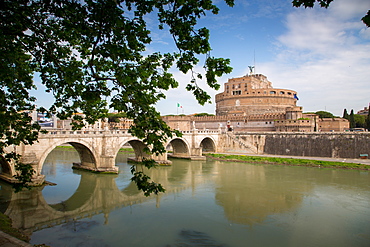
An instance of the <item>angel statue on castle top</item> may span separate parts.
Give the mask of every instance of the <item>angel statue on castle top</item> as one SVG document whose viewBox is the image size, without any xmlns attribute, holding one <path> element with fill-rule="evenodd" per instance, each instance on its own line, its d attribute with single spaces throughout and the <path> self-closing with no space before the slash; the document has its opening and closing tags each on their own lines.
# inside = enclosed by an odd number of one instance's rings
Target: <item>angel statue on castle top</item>
<svg viewBox="0 0 370 247">
<path fill-rule="evenodd" d="M 250 70 L 250 74 L 254 74 L 254 70 L 255 66 L 248 66 L 249 70 Z"/>
</svg>

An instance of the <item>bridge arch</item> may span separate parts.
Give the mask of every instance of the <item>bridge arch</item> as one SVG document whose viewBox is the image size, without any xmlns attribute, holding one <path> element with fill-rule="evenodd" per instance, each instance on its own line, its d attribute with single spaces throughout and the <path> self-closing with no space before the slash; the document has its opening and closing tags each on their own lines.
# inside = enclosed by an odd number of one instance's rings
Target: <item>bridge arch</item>
<svg viewBox="0 0 370 247">
<path fill-rule="evenodd" d="M 0 166 L 1 170 L 0 170 L 3 175 L 4 173 L 4 175 L 12 177 L 13 174 L 11 165 L 9 163 L 3 156 L 0 156 Z"/>
<path fill-rule="evenodd" d="M 132 147 L 134 150 L 136 160 L 140 162 L 143 161 L 144 158 L 148 159 L 152 156 L 144 151 L 144 149 L 147 147 L 142 141 L 138 140 L 130 140 L 132 141 L 128 141 L 128 142 Z"/>
<path fill-rule="evenodd" d="M 216 145 L 215 140 L 211 137 L 206 137 L 202 139 L 199 145 L 199 146 L 202 150 L 202 152 L 216 152 Z"/>
<path fill-rule="evenodd" d="M 175 138 L 168 142 L 166 146 L 167 146 L 170 144 L 171 144 L 174 158 L 175 157 L 177 156 L 180 157 L 187 157 L 191 155 L 190 148 L 189 148 L 190 146 L 186 139 L 180 138 Z"/>
<path fill-rule="evenodd" d="M 126 140 L 122 142 L 117 146 L 115 152 L 114 150 L 115 156 L 116 158 L 118 153 L 120 149 L 120 148 L 127 144 L 127 143 L 130 144 L 134 151 L 135 155 L 135 160 L 139 162 L 141 162 L 144 158 L 148 158 L 148 159 L 152 156 L 144 151 L 144 150 L 147 146 L 140 140 L 136 138 L 131 138 L 133 139 Z"/>
<path fill-rule="evenodd" d="M 56 147 L 66 143 L 71 145 L 78 152 L 80 159 L 81 165 L 85 167 L 89 168 L 94 171 L 97 167 L 96 163 L 97 161 L 97 156 L 95 151 L 93 147 L 92 147 L 87 143 L 82 140 L 78 140 L 68 139 L 67 140 L 63 140 L 58 142 L 56 142 L 49 146 L 49 148 L 44 151 L 39 160 L 39 163 L 37 169 L 37 174 L 40 175 L 45 161 L 50 152 L 56 148 Z"/>
</svg>

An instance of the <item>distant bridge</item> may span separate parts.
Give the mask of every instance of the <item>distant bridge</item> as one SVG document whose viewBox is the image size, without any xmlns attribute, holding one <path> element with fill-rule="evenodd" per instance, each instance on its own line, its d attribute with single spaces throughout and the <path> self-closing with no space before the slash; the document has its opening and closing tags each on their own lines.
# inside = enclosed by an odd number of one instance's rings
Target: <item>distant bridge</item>
<svg viewBox="0 0 370 247">
<path fill-rule="evenodd" d="M 82 130 L 78 131 L 64 130 L 51 130 L 46 134 L 40 134 L 37 142 L 32 145 L 9 146 L 7 152 L 14 151 L 21 155 L 21 162 L 27 164 L 31 164 L 36 172 L 33 178 L 34 184 L 40 184 L 44 182 L 44 175 L 41 174 L 44 162 L 48 155 L 54 148 L 63 144 L 69 144 L 75 148 L 79 154 L 81 163 L 78 164 L 78 168 L 99 172 L 105 172 L 118 173 L 118 169 L 115 165 L 115 161 L 118 151 L 125 145 L 130 144 L 134 150 L 136 160 L 141 161 L 145 158 L 151 158 L 160 163 L 168 163 L 167 157 L 167 153 L 156 156 L 144 152 L 145 144 L 139 139 L 133 136 L 126 130 Z M 221 131 L 194 130 L 192 131 L 182 131 L 182 137 L 177 137 L 167 140 L 165 146 L 172 145 L 172 157 L 195 159 L 202 159 L 202 151 L 217 152 L 218 143 L 221 135 Z M 3 159 L 0 159 L 2 171 L 0 175 L 1 178 L 10 182 L 16 182 L 13 177 L 16 173 L 14 164 L 10 164 Z"/>
</svg>

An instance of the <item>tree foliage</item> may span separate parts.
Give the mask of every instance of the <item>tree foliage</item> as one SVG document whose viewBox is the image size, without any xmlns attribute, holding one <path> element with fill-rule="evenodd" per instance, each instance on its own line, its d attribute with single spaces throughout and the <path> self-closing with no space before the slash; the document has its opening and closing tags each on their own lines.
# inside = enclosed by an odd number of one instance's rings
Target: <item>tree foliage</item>
<svg viewBox="0 0 370 247">
<path fill-rule="evenodd" d="M 349 115 L 349 120 L 350 128 L 355 128 L 356 126 L 355 116 L 353 115 L 355 115 L 353 109 L 351 109 L 351 111 Z"/>
<path fill-rule="evenodd" d="M 335 117 L 332 113 L 325 111 L 318 111 L 314 113 L 316 114 L 320 117 L 318 118 L 335 118 Z"/>
<path fill-rule="evenodd" d="M 194 116 L 198 117 L 205 116 L 214 116 L 214 114 L 204 113 L 198 113 L 194 114 Z"/>
<path fill-rule="evenodd" d="M 294 7 L 299 7 L 304 6 L 302 7 L 308 8 L 306 7 L 313 8 L 316 2 L 317 3 L 322 7 L 327 8 L 328 8 L 331 2 L 333 2 L 333 0 L 293 0 L 292 3 Z M 370 27 L 370 11 L 369 9 L 363 18 L 361 19 L 366 26 L 369 27 Z"/>
<path fill-rule="evenodd" d="M 349 120 L 350 126 L 350 128 L 367 128 L 367 122 L 368 116 L 361 115 L 357 114 L 354 114 L 353 108 L 350 113 L 349 115 L 346 109 L 344 109 L 343 118 Z"/>
<path fill-rule="evenodd" d="M 230 59 L 218 58 L 210 56 L 209 32 L 207 28 L 197 28 L 197 20 L 208 13 L 217 14 L 219 10 L 210 0 L 199 1 L 193 0 L 161 0 L 151 1 L 129 0 L 5 0 L 1 2 L 0 15 L 0 102 L 1 132 L 0 154 L 4 155 L 4 150 L 8 145 L 31 144 L 37 140 L 40 127 L 37 123 L 33 123 L 27 113 L 35 109 L 36 98 L 31 95 L 30 90 L 37 88 L 33 80 L 36 72 L 48 92 L 54 96 L 55 101 L 47 112 L 56 115 L 61 119 L 72 118 L 74 128 L 81 128 L 85 121 L 91 124 L 99 119 L 107 116 L 108 109 L 126 113 L 127 117 L 133 119 L 134 124 L 130 131 L 134 135 L 143 140 L 152 153 L 163 153 L 165 149 L 162 143 L 167 138 L 180 133 L 171 129 L 162 121 L 154 104 L 165 97 L 164 91 L 179 85 L 170 72 L 170 68 L 176 68 L 184 73 L 193 72 L 186 88 L 193 93 L 200 104 L 204 104 L 210 101 L 210 96 L 196 83 L 203 78 L 200 72 L 194 71 L 194 67 L 200 62 L 199 55 L 205 55 L 205 81 L 212 88 L 220 88 L 215 78 L 231 72 Z M 158 29 L 169 32 L 178 50 L 164 53 L 158 52 L 150 53 L 148 48 L 152 41 L 152 32 L 145 18 L 149 15 L 156 15 L 158 22 Z M 16 158 L 16 154 L 10 154 L 5 157 L 9 161 Z M 225 0 L 229 7 L 233 5 L 233 0 Z M 74 115 L 80 111 L 85 115 Z M 38 111 L 47 111 L 42 108 Z"/>
<path fill-rule="evenodd" d="M 349 117 L 347 110 L 348 109 L 344 109 L 343 116 L 344 119 L 348 119 Z"/>
<path fill-rule="evenodd" d="M 355 129 L 356 128 L 366 128 L 366 116 L 357 114 L 354 114 Z"/>
<path fill-rule="evenodd" d="M 108 122 L 119 122 L 121 118 L 127 118 L 127 117 L 126 113 L 122 112 L 118 113 L 109 113 L 107 114 Z"/>
</svg>

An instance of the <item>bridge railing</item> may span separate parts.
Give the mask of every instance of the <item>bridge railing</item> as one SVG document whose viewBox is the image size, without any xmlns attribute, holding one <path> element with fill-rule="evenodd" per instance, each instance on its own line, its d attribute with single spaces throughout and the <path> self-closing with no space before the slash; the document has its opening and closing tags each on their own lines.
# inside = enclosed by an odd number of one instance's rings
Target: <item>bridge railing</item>
<svg viewBox="0 0 370 247">
<path fill-rule="evenodd" d="M 47 136 L 54 135 L 52 136 L 59 135 L 132 135 L 127 131 L 129 130 L 107 130 L 101 129 L 81 130 L 73 130 L 55 129 L 51 129 L 46 133 L 41 135 Z M 187 131 L 179 131 L 183 134 L 217 134 L 221 133 L 221 130 L 191 130 Z"/>
<path fill-rule="evenodd" d="M 98 129 L 100 130 L 50 130 L 46 133 L 40 135 L 101 135 L 114 134 L 118 135 L 121 134 L 126 135 L 131 134 L 127 131 L 129 130 L 104 130 Z"/>
<path fill-rule="evenodd" d="M 189 130 L 187 131 L 179 131 L 183 134 L 218 134 L 222 132 L 219 130 Z"/>
</svg>

